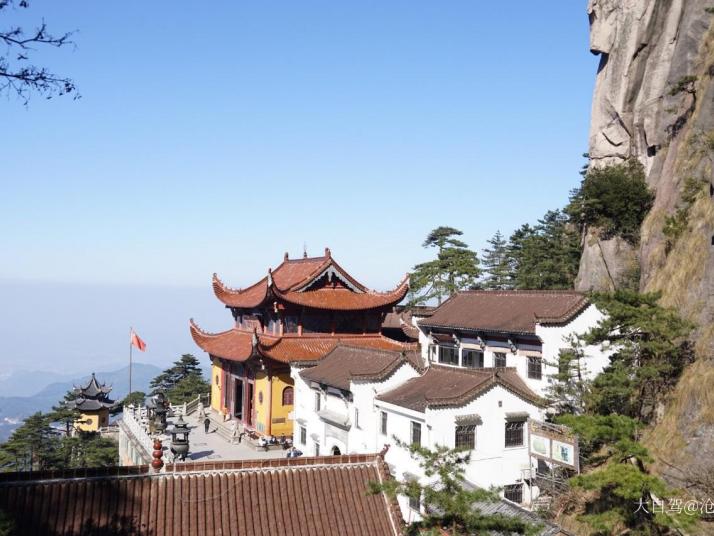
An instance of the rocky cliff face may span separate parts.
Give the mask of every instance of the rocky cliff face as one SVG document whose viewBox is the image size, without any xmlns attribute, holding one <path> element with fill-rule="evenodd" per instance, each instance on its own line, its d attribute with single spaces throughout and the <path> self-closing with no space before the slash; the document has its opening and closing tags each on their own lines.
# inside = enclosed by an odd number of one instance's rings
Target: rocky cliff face
<svg viewBox="0 0 714 536">
<path fill-rule="evenodd" d="M 622 283 L 624 266 L 639 262 L 641 290 L 661 290 L 663 304 L 674 307 L 697 324 L 697 362 L 684 376 L 650 441 L 661 460 L 691 465 L 692 460 L 708 454 L 714 459 L 714 325 L 714 217 L 712 166 L 714 154 L 714 0 L 590 0 L 588 7 L 591 27 L 590 50 L 600 56 L 593 101 L 589 146 L 591 166 L 600 166 L 634 157 L 644 165 L 649 186 L 656 192 L 654 205 L 643 225 L 640 244 L 637 249 L 602 243 L 592 233 L 586 238 L 577 283 L 578 288 L 608 290 Z"/>
</svg>

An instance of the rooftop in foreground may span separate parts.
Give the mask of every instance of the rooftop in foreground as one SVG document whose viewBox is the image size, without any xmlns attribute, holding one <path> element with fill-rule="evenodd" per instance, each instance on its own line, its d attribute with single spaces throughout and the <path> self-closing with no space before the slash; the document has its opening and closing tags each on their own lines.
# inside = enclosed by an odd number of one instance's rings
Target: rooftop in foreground
<svg viewBox="0 0 714 536">
<path fill-rule="evenodd" d="M 154 536 L 212 534 L 291 535 L 401 535 L 401 518 L 398 505 L 383 494 L 368 495 L 368 482 L 388 479 L 388 471 L 380 454 L 355 455 L 284 459 L 184 463 L 166 466 L 165 472 L 151 474 L 148 466 L 121 467 L 60 472 L 0 474 L 0 507 L 14 519 L 21 534 L 64 534 L 107 533 L 148 534 Z"/>
</svg>

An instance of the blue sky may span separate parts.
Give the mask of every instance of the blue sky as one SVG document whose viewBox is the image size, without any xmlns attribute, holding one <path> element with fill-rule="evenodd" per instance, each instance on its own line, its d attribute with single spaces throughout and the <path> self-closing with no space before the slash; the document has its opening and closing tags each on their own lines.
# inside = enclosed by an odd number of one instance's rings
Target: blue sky
<svg viewBox="0 0 714 536">
<path fill-rule="evenodd" d="M 93 2 L 34 0 L 29 10 L 4 13 L 0 22 L 45 20 L 54 31 L 77 29 L 75 50 L 61 49 L 37 55 L 56 71 L 74 77 L 83 98 L 32 99 L 27 107 L 12 98 L 0 100 L 2 159 L 0 209 L 0 277 L 9 289 L 18 280 L 31 293 L 36 280 L 90 295 L 103 285 L 209 289 L 214 270 L 233 286 L 249 285 L 282 258 L 282 252 L 318 254 L 328 245 L 337 259 L 368 285 L 380 289 L 392 287 L 411 266 L 429 257 L 420 245 L 429 230 L 441 224 L 461 228 L 468 243 L 479 249 L 498 228 L 506 233 L 566 203 L 568 191 L 577 184 L 587 142 L 591 95 L 597 60 L 589 54 L 586 3 L 561 0 L 539 4 L 476 2 L 193 2 Z M 102 318 L 105 323 L 141 317 L 145 303 L 122 304 L 122 316 Z M 85 326 L 95 325 L 97 314 L 89 306 L 77 312 Z M 186 324 L 165 327 L 184 334 Z M 203 311 L 210 297 L 194 307 Z"/>
</svg>

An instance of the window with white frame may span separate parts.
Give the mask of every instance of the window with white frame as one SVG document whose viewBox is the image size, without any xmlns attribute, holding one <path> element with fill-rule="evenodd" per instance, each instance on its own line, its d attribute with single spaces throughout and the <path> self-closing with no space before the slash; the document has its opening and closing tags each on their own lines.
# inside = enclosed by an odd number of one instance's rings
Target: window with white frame
<svg viewBox="0 0 714 536">
<path fill-rule="evenodd" d="M 421 423 L 413 421 L 411 423 L 411 445 L 417 446 L 421 446 Z"/>
<path fill-rule="evenodd" d="M 453 365 L 458 365 L 459 363 L 458 349 L 456 346 L 452 346 L 440 345 L 438 348 L 438 360 L 440 364 Z"/>
<path fill-rule="evenodd" d="M 412 496 L 408 496 L 408 500 L 409 508 L 415 511 L 419 512 L 420 510 L 420 505 L 421 493 L 416 493 Z"/>
<path fill-rule="evenodd" d="M 515 503 L 520 504 L 523 502 L 523 486 L 520 482 L 516 484 L 506 485 L 504 487 L 504 498 Z"/>
<path fill-rule="evenodd" d="M 387 414 L 385 411 L 381 411 L 380 414 L 380 431 L 382 435 L 387 435 Z"/>
<path fill-rule="evenodd" d="M 314 395 L 314 410 L 318 413 L 321 409 L 321 393 L 317 390 Z"/>
<path fill-rule="evenodd" d="M 466 348 L 462 350 L 462 366 L 469 368 L 484 368 L 484 355 L 482 351 L 474 349 L 466 349 Z"/>
<path fill-rule="evenodd" d="M 494 361 L 493 366 L 497 368 L 503 368 L 507 366 L 506 353 L 504 352 L 494 352 L 493 355 L 494 357 Z"/>
<path fill-rule="evenodd" d="M 529 356 L 528 359 L 527 374 L 529 379 L 542 380 L 542 358 L 534 356 Z"/>
<path fill-rule="evenodd" d="M 512 447 L 523 446 L 524 442 L 524 432 L 525 420 L 514 420 L 512 421 L 507 421 L 505 425 L 505 447 Z"/>
<path fill-rule="evenodd" d="M 356 428 L 359 428 L 359 409 L 355 407 L 354 410 L 354 424 Z"/>
<path fill-rule="evenodd" d="M 300 442 L 302 445 L 306 445 L 307 435 L 307 431 L 306 427 L 302 426 L 300 426 Z"/>
<path fill-rule="evenodd" d="M 463 425 L 456 425 L 455 432 L 455 448 L 459 448 L 469 450 L 475 449 L 475 440 L 476 424 L 465 424 Z"/>
</svg>

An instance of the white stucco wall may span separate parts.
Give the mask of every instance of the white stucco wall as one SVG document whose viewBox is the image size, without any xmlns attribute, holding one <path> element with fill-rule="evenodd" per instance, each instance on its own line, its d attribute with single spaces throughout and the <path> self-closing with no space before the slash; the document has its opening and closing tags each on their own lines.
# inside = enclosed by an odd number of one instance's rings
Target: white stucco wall
<svg viewBox="0 0 714 536">
<path fill-rule="evenodd" d="M 400 479 L 416 475 L 424 484 L 428 483 L 416 461 L 412 459 L 407 450 L 396 445 L 393 436 L 408 444 L 410 438 L 412 421 L 422 423 L 422 445 L 433 448 L 440 444 L 452 448 L 455 444 L 456 417 L 476 414 L 481 417 L 481 423 L 476 428 L 476 447 L 472 452 L 470 462 L 466 469 L 466 479 L 481 487 L 502 486 L 519 482 L 523 476 L 522 470 L 530 467 L 527 424 L 525 425 L 523 446 L 505 448 L 506 413 L 527 413 L 529 417 L 540 420 L 544 418 L 543 410 L 498 385 L 464 406 L 458 408 L 428 409 L 424 414 L 380 401 L 375 402 L 377 413 L 376 425 L 379 426 L 379 411 L 386 411 L 388 415 L 388 432 L 386 436 L 378 433 L 378 441 L 391 444 L 385 460 L 394 470 L 395 476 Z M 403 498 L 400 503 L 406 516 L 409 509 L 407 501 Z M 524 486 L 524 501 L 528 502 L 529 496 L 528 486 Z"/>
<path fill-rule="evenodd" d="M 321 405 L 322 409 L 344 416 L 348 424 L 344 427 L 336 426 L 320 418 L 314 410 L 314 403 L 316 390 L 303 380 L 299 373 L 301 369 L 293 368 L 291 374 L 295 382 L 294 428 L 293 434 L 295 445 L 307 455 L 315 455 L 314 442 L 319 442 L 321 455 L 330 454 L 333 447 L 337 446 L 342 454 L 351 453 L 371 453 L 378 452 L 383 448 L 384 442 L 379 442 L 377 436 L 377 416 L 374 406 L 374 399 L 377 394 L 390 390 L 418 374 L 410 364 L 403 364 L 382 382 L 351 382 L 352 400 L 329 392 L 321 394 Z M 300 443 L 300 426 L 307 427 L 307 444 Z M 355 408 L 359 413 L 359 423 L 355 426 Z"/>
</svg>

